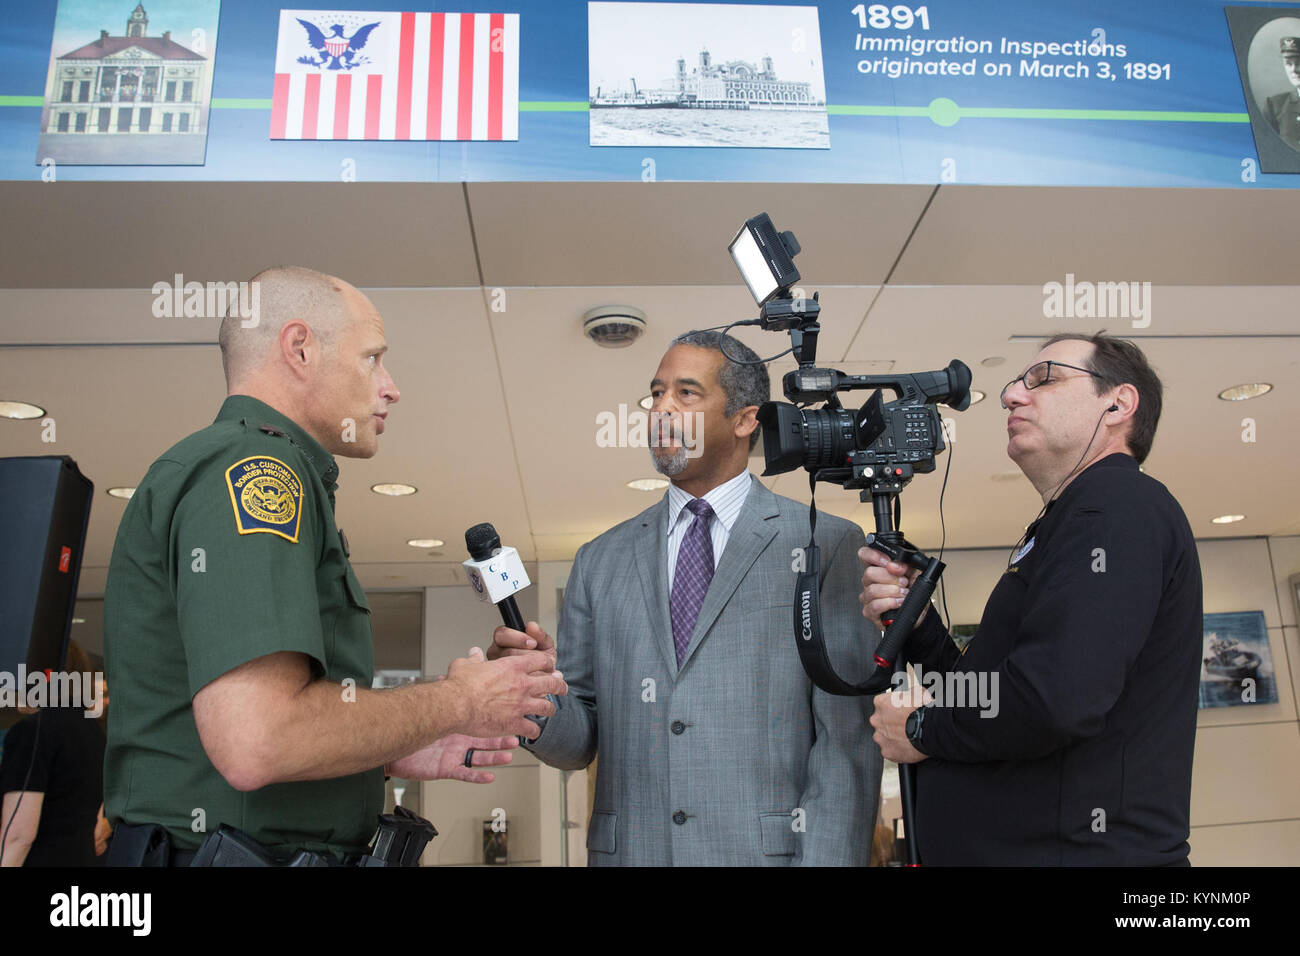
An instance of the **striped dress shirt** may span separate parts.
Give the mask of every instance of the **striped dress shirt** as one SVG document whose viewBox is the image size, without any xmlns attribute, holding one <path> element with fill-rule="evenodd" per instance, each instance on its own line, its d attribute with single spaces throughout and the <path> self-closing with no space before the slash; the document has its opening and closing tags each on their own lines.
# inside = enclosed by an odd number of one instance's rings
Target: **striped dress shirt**
<svg viewBox="0 0 1300 956">
<path fill-rule="evenodd" d="M 709 522 L 715 571 L 729 539 L 730 530 L 738 517 L 751 488 L 752 480 L 750 472 L 746 469 L 733 478 L 707 492 L 703 497 L 712 508 L 715 518 Z M 685 507 L 694 498 L 673 483 L 667 491 L 668 504 L 667 525 L 667 562 L 668 588 L 671 595 L 680 545 L 695 516 Z"/>
</svg>

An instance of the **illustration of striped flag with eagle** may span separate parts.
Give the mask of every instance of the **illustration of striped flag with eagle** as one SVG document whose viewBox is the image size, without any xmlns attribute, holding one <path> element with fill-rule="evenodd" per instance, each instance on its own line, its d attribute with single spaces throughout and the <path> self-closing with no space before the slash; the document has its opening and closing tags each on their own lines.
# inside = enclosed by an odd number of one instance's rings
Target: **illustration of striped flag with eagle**
<svg viewBox="0 0 1300 956">
<path fill-rule="evenodd" d="M 518 14 L 280 10 L 270 139 L 289 140 L 482 140 L 513 141 L 518 139 Z"/>
</svg>

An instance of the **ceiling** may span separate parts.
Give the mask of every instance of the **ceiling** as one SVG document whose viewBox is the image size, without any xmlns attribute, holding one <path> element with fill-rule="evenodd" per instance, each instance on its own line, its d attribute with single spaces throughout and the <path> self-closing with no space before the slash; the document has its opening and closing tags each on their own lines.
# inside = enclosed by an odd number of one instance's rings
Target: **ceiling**
<svg viewBox="0 0 1300 956">
<path fill-rule="evenodd" d="M 1165 412 L 1146 470 L 1170 486 L 1199 537 L 1299 534 L 1300 516 L 1291 488 L 1300 460 L 1292 435 L 1300 415 L 1300 320 L 1292 271 L 1300 237 L 1300 195 L 1295 191 L 649 183 L 551 184 L 3 183 L 0 194 L 10 222 L 0 245 L 0 399 L 34 402 L 55 419 L 55 442 L 43 442 L 40 422 L 0 420 L 0 456 L 70 454 L 97 486 L 80 591 L 100 594 L 123 503 L 103 489 L 137 483 L 152 460 L 174 442 L 211 421 L 224 395 L 214 320 L 154 317 L 154 282 L 242 280 L 271 264 L 298 263 L 339 275 L 366 291 L 386 320 L 390 369 L 402 391 L 375 459 L 343 461 L 338 510 L 360 578 L 368 588 L 455 585 L 465 528 L 488 520 L 530 560 L 566 560 L 579 545 L 658 499 L 624 484 L 653 474 L 645 448 L 602 448 L 596 442 L 598 414 L 636 408 L 670 338 L 684 331 L 753 316 L 755 310 L 724 249 L 741 221 L 762 210 L 799 236 L 805 289 L 822 292 L 820 363 L 852 372 L 924 371 L 962 358 L 989 399 L 952 417 L 956 433 L 943 513 L 949 547 L 1010 546 L 1041 502 L 1005 455 L 1005 417 L 995 397 L 1052 332 L 1108 330 L 1137 337 L 1166 383 Z M 1149 326 L 1135 329 L 1129 318 L 1045 318 L 1044 283 L 1082 282 L 1150 282 Z M 583 313 L 606 303 L 636 306 L 649 317 L 647 335 L 626 350 L 599 349 L 581 335 Z M 939 474 L 919 477 L 903 495 L 903 530 L 922 548 L 939 545 Z M 817 505 L 871 528 L 871 513 L 849 493 L 823 485 Z M 1274 391 L 1248 403 L 1227 403 L 1215 397 L 1227 385 L 1271 381 Z M 765 356 L 787 347 L 782 336 L 745 329 L 739 336 Z M 781 493 L 808 500 L 803 472 L 764 480 Z M 413 483 L 418 495 L 388 499 L 367 490 L 381 481 Z M 405 545 L 409 537 L 442 537 L 447 545 L 432 554 Z M 1228 512 L 1247 514 L 1241 523 L 1219 527 L 1209 518 Z M 775 386 L 792 363 L 785 358 L 771 368 Z M 1242 441 L 1245 418 L 1253 419 L 1255 441 Z"/>
</svg>

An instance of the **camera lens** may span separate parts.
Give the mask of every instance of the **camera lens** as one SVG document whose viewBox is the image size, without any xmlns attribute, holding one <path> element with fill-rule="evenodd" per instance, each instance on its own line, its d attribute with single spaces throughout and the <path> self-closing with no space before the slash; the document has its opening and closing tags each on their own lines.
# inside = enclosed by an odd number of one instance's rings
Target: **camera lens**
<svg viewBox="0 0 1300 956">
<path fill-rule="evenodd" d="M 809 469 L 843 466 L 849 453 L 854 450 L 854 414 L 846 409 L 803 409 L 804 433 L 804 468 Z"/>
</svg>

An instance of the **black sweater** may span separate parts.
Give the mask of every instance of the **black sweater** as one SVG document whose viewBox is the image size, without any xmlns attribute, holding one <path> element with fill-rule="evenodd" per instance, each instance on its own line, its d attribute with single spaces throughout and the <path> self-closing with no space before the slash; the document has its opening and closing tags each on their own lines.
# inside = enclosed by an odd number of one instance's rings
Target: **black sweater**
<svg viewBox="0 0 1300 956">
<path fill-rule="evenodd" d="M 1202 638 L 1202 583 L 1195 543 L 1184 513 L 1162 484 L 1140 472 L 1133 457 L 1116 453 L 1084 469 L 1026 533 L 1026 543 L 988 599 L 979 628 L 962 655 L 932 611 L 909 640 L 908 655 L 945 694 L 926 712 L 920 749 L 931 758 L 919 764 L 917 830 L 923 863 L 933 865 L 1185 865 Z"/>
</svg>

